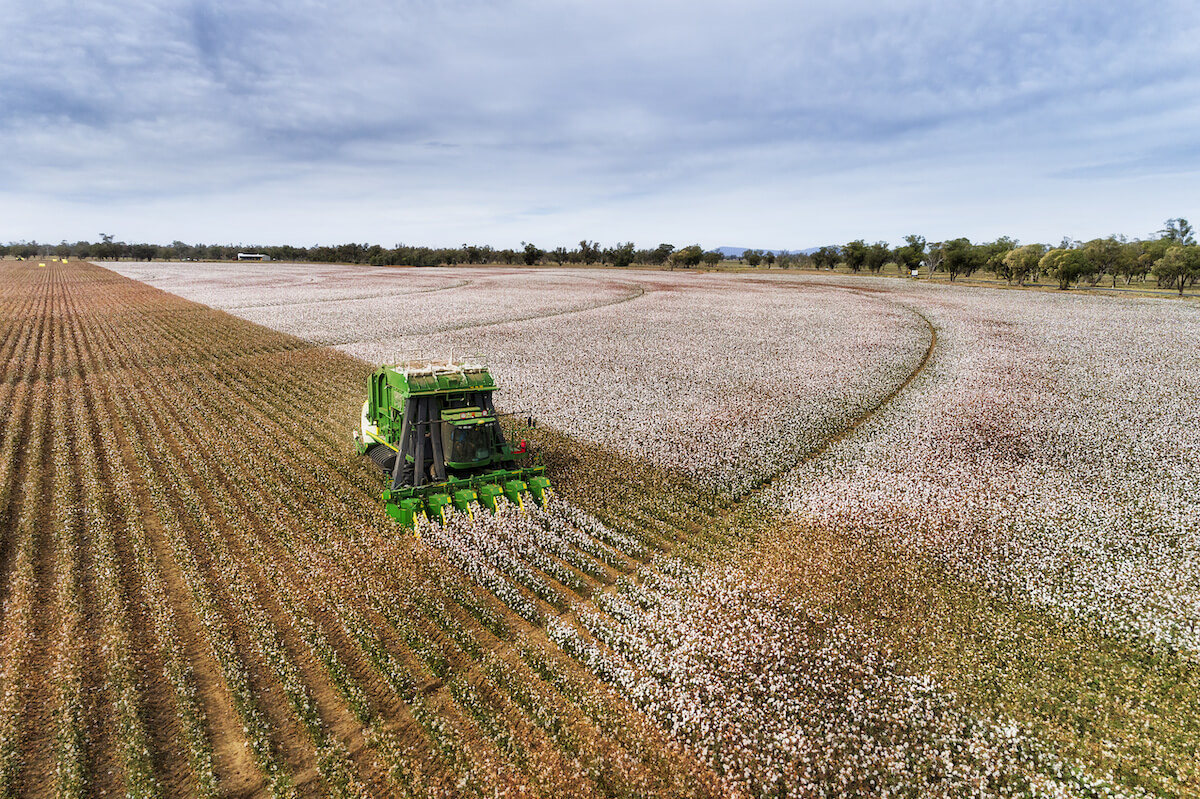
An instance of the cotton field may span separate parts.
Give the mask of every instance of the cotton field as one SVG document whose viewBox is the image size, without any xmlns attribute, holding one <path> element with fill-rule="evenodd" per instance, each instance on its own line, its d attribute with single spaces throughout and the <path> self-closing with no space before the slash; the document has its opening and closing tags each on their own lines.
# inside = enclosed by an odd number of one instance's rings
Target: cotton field
<svg viewBox="0 0 1200 799">
<path fill-rule="evenodd" d="M 245 294 L 264 278 L 240 265 L 241 277 L 183 278 L 188 266 L 117 264 L 124 273 L 278 330 L 338 349 L 374 364 L 455 353 L 485 355 L 498 378 L 505 407 L 531 412 L 543 423 L 616 449 L 693 472 L 713 491 L 739 491 L 788 464 L 876 404 L 912 370 L 928 347 L 930 332 L 920 316 L 904 306 L 847 287 L 733 280 L 721 275 L 468 269 L 429 270 L 347 267 L 341 281 L 345 299 L 333 298 L 333 275 L 318 271 L 315 299 L 303 289 L 307 265 L 273 264 L 260 268 L 281 276 L 278 287 L 264 292 L 263 304 L 248 307 Z M 403 281 L 410 274 L 419 288 L 409 295 Z M 382 292 L 387 285 L 394 293 L 361 300 L 363 293 Z M 442 280 L 448 289 L 428 291 L 433 280 Z M 228 283 L 227 299 L 215 284 Z"/>
<path fill-rule="evenodd" d="M 896 795 L 1075 796 L 1200 793 L 1197 651 L 1200 637 L 1200 308 L 1188 303 L 780 273 L 749 275 L 590 270 L 388 269 L 245 263 L 201 274 L 197 265 L 121 264 L 127 275 L 375 365 L 418 356 L 483 353 L 502 386 L 500 403 L 610 454 L 579 456 L 629 459 L 678 470 L 716 503 L 708 517 L 678 516 L 679 488 L 663 483 L 626 512 L 605 510 L 608 525 L 567 496 L 543 510 L 457 516 L 424 530 L 416 547 L 499 601 L 507 624 L 535 631 L 520 644 L 524 663 L 584 708 L 586 701 L 533 642 L 540 639 L 651 720 L 670 740 L 711 769 L 713 791 L 756 796 Z M 1033 631 L 1039 647 L 1073 645 L 1096 658 L 1063 675 L 1062 696 L 1036 693 L 1053 659 L 1019 643 Z M 1017 651 L 1026 671 L 995 671 L 987 656 Z M 909 588 L 941 604 L 940 616 L 907 604 Z M 1002 613 L 1027 606 L 1018 631 Z M 519 705 L 521 690 L 500 682 Z M 918 655 L 926 643 L 943 656 Z"/>
<path fill-rule="evenodd" d="M 972 579 L 1013 586 L 1067 614 L 1101 618 L 1110 627 L 1196 652 L 1200 649 L 1200 434 L 1200 318 L 1196 306 L 1151 300 L 1091 300 L 1070 296 L 961 291 L 929 297 L 923 307 L 939 328 L 939 354 L 906 394 L 824 456 L 793 473 L 786 503 L 812 520 L 886 539 L 892 546 L 929 552 Z"/>
</svg>

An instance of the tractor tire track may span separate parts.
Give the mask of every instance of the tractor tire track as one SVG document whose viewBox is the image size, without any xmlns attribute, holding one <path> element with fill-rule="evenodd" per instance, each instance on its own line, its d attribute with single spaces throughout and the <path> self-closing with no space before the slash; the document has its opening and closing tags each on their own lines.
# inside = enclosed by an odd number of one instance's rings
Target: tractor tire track
<svg viewBox="0 0 1200 799">
<path fill-rule="evenodd" d="M 800 467 L 822 456 L 838 443 L 848 437 L 879 414 L 915 381 L 925 370 L 933 357 L 938 344 L 937 330 L 934 324 L 924 313 L 909 305 L 895 300 L 875 297 L 870 292 L 854 289 L 837 289 L 843 291 L 886 303 L 903 309 L 921 321 L 929 337 L 929 342 L 926 349 L 912 370 L 894 388 L 875 404 L 854 417 L 843 429 L 827 437 L 816 446 L 774 472 L 751 485 L 746 495 L 738 499 L 728 510 L 729 515 L 736 512 L 754 498 L 763 494 L 780 479 Z"/>
<path fill-rule="evenodd" d="M 296 301 L 238 304 L 232 304 L 222 308 L 228 311 L 263 308 L 275 308 L 322 304 L 332 304 L 393 297 L 404 297 L 452 290 L 466 287 L 472 284 L 474 280 L 464 279 L 450 285 L 409 291 L 385 291 L 356 295 L 340 296 L 334 299 L 294 300 Z"/>
<path fill-rule="evenodd" d="M 626 287 L 629 293 L 616 299 L 542 313 L 454 325 L 436 326 L 423 329 L 406 331 L 388 340 L 414 338 L 431 335 L 458 332 L 546 319 L 582 313 L 631 302 L 645 296 L 648 292 L 643 284 L 627 281 L 606 280 L 587 277 L 597 283 L 609 282 Z M 300 338 L 311 346 L 338 348 L 365 343 L 361 337 L 324 339 L 320 341 Z"/>
<path fill-rule="evenodd" d="M 412 334 L 413 336 L 470 330 L 521 322 L 547 319 L 581 313 L 631 302 L 646 295 L 648 290 L 642 285 L 636 282 L 610 281 L 617 284 L 632 287 L 633 291 L 629 295 L 611 301 L 542 314 L 537 314 L 481 323 L 474 323 L 433 329 Z M 600 278 L 592 278 L 587 278 L 596 282 L 602 282 Z"/>
</svg>

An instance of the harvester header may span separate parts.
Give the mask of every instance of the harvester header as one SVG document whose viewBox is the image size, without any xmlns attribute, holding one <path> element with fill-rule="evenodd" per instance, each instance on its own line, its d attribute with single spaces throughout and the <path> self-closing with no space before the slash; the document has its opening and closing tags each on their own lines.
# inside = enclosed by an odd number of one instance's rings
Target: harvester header
<svg viewBox="0 0 1200 799">
<path fill-rule="evenodd" d="M 505 439 L 491 395 L 498 389 L 485 365 L 446 361 L 419 361 L 380 367 L 368 378 L 367 399 L 363 406 L 361 431 L 355 431 L 356 451 L 369 457 L 390 479 L 390 486 L 381 493 L 387 512 L 405 526 L 413 527 L 423 518 L 442 519 L 447 505 L 469 512 L 474 501 L 494 511 L 500 495 L 521 506 L 527 497 L 544 504 L 551 489 L 542 467 L 520 465 L 527 455 L 524 441 L 515 449 Z"/>
</svg>

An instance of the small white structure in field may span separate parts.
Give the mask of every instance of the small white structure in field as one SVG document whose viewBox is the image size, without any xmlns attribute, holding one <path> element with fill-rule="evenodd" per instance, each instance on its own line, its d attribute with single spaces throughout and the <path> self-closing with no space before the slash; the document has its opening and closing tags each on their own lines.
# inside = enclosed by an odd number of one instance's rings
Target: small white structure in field
<svg viewBox="0 0 1200 799">
<path fill-rule="evenodd" d="M 237 255 L 237 261 L 247 261 L 251 260 L 256 261 L 270 261 L 271 259 L 269 255 L 258 253 L 239 253 Z"/>
</svg>

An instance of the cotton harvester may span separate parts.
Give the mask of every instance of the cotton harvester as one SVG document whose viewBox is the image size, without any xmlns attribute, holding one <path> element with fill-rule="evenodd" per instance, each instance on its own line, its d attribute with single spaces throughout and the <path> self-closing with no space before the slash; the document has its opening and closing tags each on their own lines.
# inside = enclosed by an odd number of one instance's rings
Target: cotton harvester
<svg viewBox="0 0 1200 799">
<path fill-rule="evenodd" d="M 516 449 L 506 442 L 491 396 L 497 387 L 485 366 L 463 363 L 422 361 L 378 368 L 368 379 L 368 397 L 363 406 L 361 433 L 355 430 L 356 452 L 366 455 L 390 477 L 390 486 L 381 493 L 388 514 L 407 527 L 415 527 L 423 517 L 442 521 L 447 505 L 469 512 L 472 501 L 494 511 L 501 495 L 522 508 L 527 496 L 543 505 L 552 490 L 541 466 L 520 466 L 528 452 L 524 440 Z"/>
</svg>

